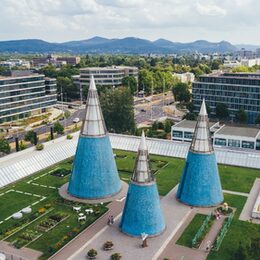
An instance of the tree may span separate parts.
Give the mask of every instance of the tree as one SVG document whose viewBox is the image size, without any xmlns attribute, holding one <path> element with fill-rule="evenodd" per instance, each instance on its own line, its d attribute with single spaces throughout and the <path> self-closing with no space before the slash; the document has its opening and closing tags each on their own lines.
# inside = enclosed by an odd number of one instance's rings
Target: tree
<svg viewBox="0 0 260 260">
<path fill-rule="evenodd" d="M 123 87 L 113 89 L 108 89 L 100 95 L 100 101 L 104 117 L 108 130 L 118 133 L 122 133 L 129 132 L 133 133 L 135 131 L 134 108 L 133 96 L 131 94 L 130 89 Z"/>
<path fill-rule="evenodd" d="M 139 76 L 138 78 L 139 82 L 138 86 L 139 84 L 139 90 L 144 89 L 145 93 L 151 93 L 151 89 L 153 84 L 153 73 L 150 71 L 146 69 L 143 69 L 139 71 Z"/>
<path fill-rule="evenodd" d="M 257 118 L 256 116 L 255 124 L 260 124 L 260 114 L 258 114 Z"/>
<path fill-rule="evenodd" d="M 246 123 L 247 121 L 247 114 L 244 109 L 244 108 L 241 107 L 237 112 L 235 116 L 237 121 L 241 123 Z"/>
<path fill-rule="evenodd" d="M 171 128 L 172 124 L 170 120 L 166 120 L 164 126 L 164 130 L 166 133 L 170 133 L 171 132 Z"/>
<path fill-rule="evenodd" d="M 137 81 L 135 77 L 131 76 L 127 76 L 122 79 L 122 84 L 124 87 L 128 87 L 133 95 L 137 90 Z"/>
<path fill-rule="evenodd" d="M 193 113 L 190 112 L 186 114 L 183 118 L 183 119 L 195 121 L 196 119 L 196 115 Z"/>
<path fill-rule="evenodd" d="M 30 142 L 31 144 L 35 144 L 37 140 L 34 139 L 37 138 L 36 133 L 32 130 L 28 131 L 25 135 L 25 136 L 24 140 Z"/>
<path fill-rule="evenodd" d="M 54 123 L 54 132 L 58 134 L 63 134 L 64 132 L 64 128 L 59 122 L 55 122 L 57 123 Z"/>
<path fill-rule="evenodd" d="M 186 103 L 190 101 L 191 97 L 191 93 L 190 93 L 188 84 L 186 83 L 178 82 L 172 89 L 172 91 L 176 101 L 184 102 Z"/>
<path fill-rule="evenodd" d="M 216 116 L 220 119 L 227 118 L 229 116 L 229 112 L 228 107 L 225 103 L 217 103 L 216 106 Z"/>
<path fill-rule="evenodd" d="M 10 145 L 8 141 L 9 140 L 1 139 L 0 140 L 0 152 L 2 153 L 9 154 L 11 150 Z"/>
</svg>

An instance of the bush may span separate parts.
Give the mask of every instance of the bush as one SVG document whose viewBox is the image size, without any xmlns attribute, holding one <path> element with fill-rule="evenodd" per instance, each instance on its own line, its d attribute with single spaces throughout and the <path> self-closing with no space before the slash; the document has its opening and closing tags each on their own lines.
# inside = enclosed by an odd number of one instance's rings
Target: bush
<svg viewBox="0 0 260 260">
<path fill-rule="evenodd" d="M 44 145 L 42 144 L 37 144 L 36 146 L 36 150 L 38 150 L 39 151 L 44 149 Z"/>
<path fill-rule="evenodd" d="M 21 140 L 19 144 L 19 149 L 22 150 L 26 149 L 28 146 Z"/>
<path fill-rule="evenodd" d="M 87 254 L 88 257 L 91 258 L 95 258 L 97 255 L 98 254 L 96 250 L 94 249 L 90 249 Z"/>
<path fill-rule="evenodd" d="M 111 260 L 119 260 L 123 257 L 118 253 L 115 253 L 111 255 Z"/>
<path fill-rule="evenodd" d="M 69 135 L 68 133 L 67 138 L 69 140 L 73 139 L 73 137 L 70 133 Z"/>
<path fill-rule="evenodd" d="M 39 207 L 38 212 L 41 214 L 45 213 L 46 209 L 43 207 L 41 208 L 40 209 Z"/>
</svg>

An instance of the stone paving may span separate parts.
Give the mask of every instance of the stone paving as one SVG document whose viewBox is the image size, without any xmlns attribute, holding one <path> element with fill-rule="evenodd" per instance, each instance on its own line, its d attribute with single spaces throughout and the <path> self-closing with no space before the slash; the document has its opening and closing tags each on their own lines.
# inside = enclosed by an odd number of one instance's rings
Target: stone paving
<svg viewBox="0 0 260 260">
<path fill-rule="evenodd" d="M 31 249 L 28 248 L 16 249 L 9 244 L 9 243 L 4 241 L 0 241 L 0 252 L 5 254 L 7 260 L 37 260 L 42 254 L 41 252 Z"/>
<path fill-rule="evenodd" d="M 247 200 L 239 217 L 239 220 L 245 221 L 249 221 L 256 224 L 260 224 L 260 219 L 253 219 L 252 216 L 252 211 L 258 195 L 260 188 L 260 179 L 258 178 L 257 178 L 254 183 L 252 188 L 249 194 L 249 196 Z"/>
<path fill-rule="evenodd" d="M 192 211 L 191 207 L 184 205 L 180 203 L 175 199 L 175 195 L 177 190 L 177 186 L 161 200 L 161 204 L 164 214 L 167 227 L 163 234 L 159 236 L 152 238 L 148 238 L 148 248 L 141 248 L 141 238 L 136 238 L 128 236 L 124 234 L 120 231 L 118 227 L 120 220 L 120 214 L 116 219 L 115 224 L 112 226 L 103 228 L 97 235 L 90 240 L 86 242 L 84 246 L 83 246 L 70 257 L 67 259 L 71 260 L 75 260 L 86 259 L 86 254 L 89 249 L 94 248 L 98 251 L 98 258 L 104 260 L 110 259 L 111 254 L 116 252 L 120 253 L 123 257 L 123 259 L 132 260 L 130 259 L 149 260 L 158 259 L 158 258 L 169 242 Z M 103 250 L 102 247 L 107 240 L 112 240 L 114 244 L 114 249 L 112 252 Z"/>
</svg>

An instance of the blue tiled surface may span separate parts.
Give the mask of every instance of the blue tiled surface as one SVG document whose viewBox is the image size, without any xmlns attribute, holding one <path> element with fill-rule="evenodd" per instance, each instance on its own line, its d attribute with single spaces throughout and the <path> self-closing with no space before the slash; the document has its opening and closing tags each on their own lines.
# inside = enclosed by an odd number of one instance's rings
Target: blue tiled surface
<svg viewBox="0 0 260 260">
<path fill-rule="evenodd" d="M 217 205 L 223 201 L 223 195 L 218 170 L 215 154 L 214 153 L 208 154 L 197 154 L 190 151 L 187 158 L 186 163 L 181 179 L 177 194 L 177 198 L 184 203 L 189 205 L 196 206 L 200 206 L 204 207 Z"/>
<path fill-rule="evenodd" d="M 159 196 L 156 183 L 152 183 L 151 185 L 139 185 L 134 183 L 130 183 L 123 213 L 121 220 L 120 227 L 123 232 L 133 236 L 140 236 L 141 233 L 145 233 L 149 235 L 156 235 L 161 233 L 165 228 L 165 224 L 163 215 L 161 209 Z"/>
<path fill-rule="evenodd" d="M 110 141 L 108 136 L 96 138 L 90 138 L 80 136 L 78 143 L 76 153 L 74 160 L 72 173 L 69 184 L 68 191 L 71 195 L 81 198 L 86 198 L 91 199 L 102 198 L 110 196 L 120 191 L 121 187 L 121 183 L 118 174 L 116 165 L 111 146 Z"/>
</svg>

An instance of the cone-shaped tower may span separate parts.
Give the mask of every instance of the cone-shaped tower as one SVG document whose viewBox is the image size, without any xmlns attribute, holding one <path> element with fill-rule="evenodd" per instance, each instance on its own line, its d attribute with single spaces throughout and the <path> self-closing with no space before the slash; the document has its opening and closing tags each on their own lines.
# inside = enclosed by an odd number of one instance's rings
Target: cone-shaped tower
<svg viewBox="0 0 260 260">
<path fill-rule="evenodd" d="M 148 149 L 146 143 L 144 132 L 143 131 L 141 140 L 138 151 L 138 155 L 136 161 L 134 172 L 130 183 L 121 221 L 120 226 L 121 230 L 125 233 L 132 236 L 140 236 L 143 232 L 150 236 L 154 236 L 158 235 L 163 232 L 165 228 L 165 224 L 164 219 L 160 205 L 160 200 L 158 192 L 156 183 L 150 169 L 149 162 L 149 156 Z"/>
<path fill-rule="evenodd" d="M 119 192 L 121 188 L 121 185 L 116 166 L 111 145 L 103 117 L 93 75 L 91 79 L 88 95 L 85 115 L 81 129 L 73 165 L 72 173 L 69 184 L 68 191 L 72 196 L 89 199 L 98 199 L 112 196 Z"/>
<path fill-rule="evenodd" d="M 186 204 L 193 206 L 199 206 L 204 207 L 217 205 L 223 201 L 223 195 L 218 170 L 216 159 L 211 140 L 208 117 L 204 99 L 203 99 L 194 134 L 184 169 L 178 189 L 177 195 L 177 199 Z"/>
</svg>

